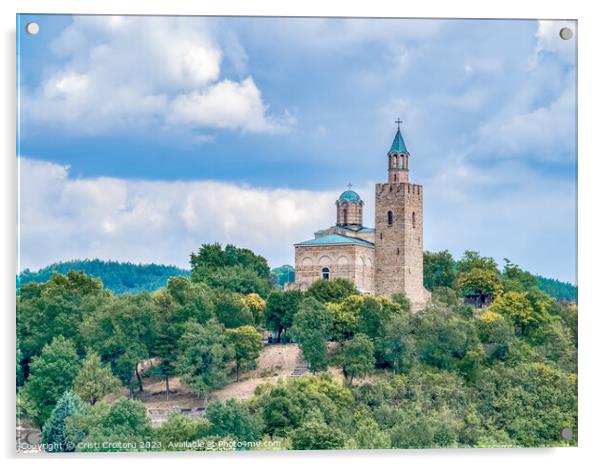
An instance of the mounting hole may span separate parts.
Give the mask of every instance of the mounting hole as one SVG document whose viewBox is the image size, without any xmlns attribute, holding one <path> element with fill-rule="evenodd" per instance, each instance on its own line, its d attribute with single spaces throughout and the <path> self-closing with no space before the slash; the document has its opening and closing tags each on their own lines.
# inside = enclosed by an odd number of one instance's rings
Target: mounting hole
<svg viewBox="0 0 602 467">
<path fill-rule="evenodd" d="M 560 29 L 559 34 L 562 40 L 570 40 L 573 36 L 573 30 L 567 27 L 564 27 Z"/>
<path fill-rule="evenodd" d="M 27 33 L 31 35 L 35 35 L 38 34 L 40 27 L 39 29 L 39 24 L 35 22 L 30 22 L 26 24 L 25 29 Z"/>
<path fill-rule="evenodd" d="M 561 430 L 561 438 L 565 440 L 569 440 L 572 439 L 573 435 L 572 429 L 568 428 L 565 428 Z"/>
</svg>

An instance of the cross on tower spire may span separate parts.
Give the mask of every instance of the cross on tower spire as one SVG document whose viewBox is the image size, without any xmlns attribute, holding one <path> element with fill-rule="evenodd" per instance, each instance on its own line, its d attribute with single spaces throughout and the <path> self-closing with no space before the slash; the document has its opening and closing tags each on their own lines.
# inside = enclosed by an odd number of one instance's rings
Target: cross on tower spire
<svg viewBox="0 0 602 467">
<path fill-rule="evenodd" d="M 396 121 L 394 122 L 396 123 L 398 127 L 398 131 L 400 131 L 400 124 L 404 122 L 398 117 Z"/>
</svg>

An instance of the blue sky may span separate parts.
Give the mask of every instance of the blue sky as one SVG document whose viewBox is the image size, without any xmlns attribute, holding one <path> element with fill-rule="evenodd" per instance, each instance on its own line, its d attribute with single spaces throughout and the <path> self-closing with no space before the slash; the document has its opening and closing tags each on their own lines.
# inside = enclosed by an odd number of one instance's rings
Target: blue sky
<svg viewBox="0 0 602 467">
<path fill-rule="evenodd" d="M 38 36 L 20 35 L 21 268 L 36 268 L 60 259 L 94 257 L 185 265 L 190 252 L 204 241 L 230 241 L 264 254 L 273 266 L 293 261 L 293 243 L 312 237 L 312 232 L 334 222 L 334 199 L 350 181 L 366 201 L 366 224 L 373 225 L 373 184 L 386 178 L 386 155 L 395 131 L 394 119 L 401 116 L 404 137 L 412 155 L 410 178 L 425 187 L 425 247 L 430 250 L 448 249 L 457 256 L 469 248 L 501 260 L 506 257 L 532 271 L 575 283 L 576 253 L 575 41 L 561 41 L 557 31 L 567 22 L 537 21 L 125 17 L 75 17 L 59 16 L 22 16 L 22 25 L 34 19 L 41 24 Z"/>
</svg>

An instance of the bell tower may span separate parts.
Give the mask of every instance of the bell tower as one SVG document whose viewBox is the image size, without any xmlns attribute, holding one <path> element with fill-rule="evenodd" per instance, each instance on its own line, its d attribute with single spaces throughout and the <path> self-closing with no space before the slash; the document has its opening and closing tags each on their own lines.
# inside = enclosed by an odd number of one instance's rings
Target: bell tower
<svg viewBox="0 0 602 467">
<path fill-rule="evenodd" d="M 401 120 L 397 119 L 397 130 L 391 148 L 387 154 L 388 160 L 388 182 L 376 184 L 375 194 L 375 295 L 390 297 L 396 293 L 404 293 L 411 302 L 413 311 L 420 309 L 428 301 L 430 294 L 423 286 L 423 187 L 409 182 L 409 164 L 410 154 L 407 149 L 400 130 Z"/>
<path fill-rule="evenodd" d="M 409 183 L 409 161 L 410 155 L 405 145 L 400 129 L 400 124 L 403 122 L 398 118 L 395 123 L 397 123 L 397 131 L 390 149 L 388 153 L 388 183 Z"/>
</svg>

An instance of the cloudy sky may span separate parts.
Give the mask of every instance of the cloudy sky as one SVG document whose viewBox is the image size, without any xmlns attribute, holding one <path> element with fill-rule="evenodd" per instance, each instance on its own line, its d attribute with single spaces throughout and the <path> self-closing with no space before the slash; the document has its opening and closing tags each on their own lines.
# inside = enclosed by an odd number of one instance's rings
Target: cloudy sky
<svg viewBox="0 0 602 467">
<path fill-rule="evenodd" d="M 395 132 L 394 119 L 402 117 L 404 138 L 412 156 L 410 178 L 425 188 L 425 248 L 434 251 L 448 249 L 457 257 L 470 248 L 501 261 L 505 257 L 533 272 L 576 282 L 576 63 L 575 40 L 561 41 L 558 30 L 571 23 L 542 21 L 119 17 L 21 16 L 21 27 L 33 19 L 41 25 L 39 35 L 19 37 L 19 84 L 20 269 L 36 269 L 55 261 L 92 257 L 138 262 L 154 262 L 187 266 L 189 254 L 205 242 L 235 243 L 264 255 L 273 267 L 293 261 L 293 243 L 311 238 L 314 231 L 334 223 L 336 198 L 350 181 L 366 201 L 366 224 L 373 225 L 374 183 L 386 180 L 386 154 Z"/>
</svg>

